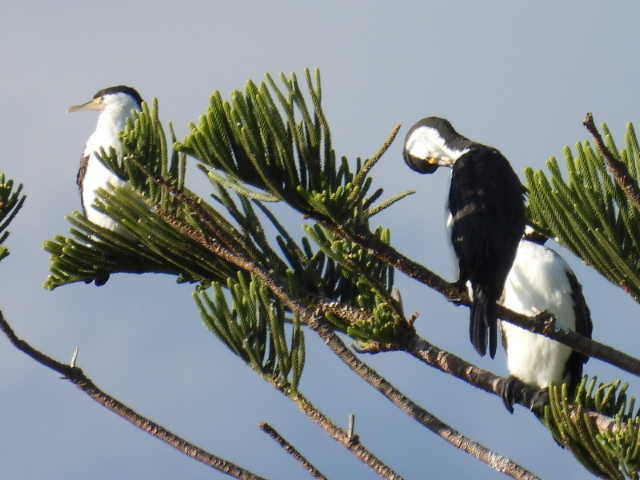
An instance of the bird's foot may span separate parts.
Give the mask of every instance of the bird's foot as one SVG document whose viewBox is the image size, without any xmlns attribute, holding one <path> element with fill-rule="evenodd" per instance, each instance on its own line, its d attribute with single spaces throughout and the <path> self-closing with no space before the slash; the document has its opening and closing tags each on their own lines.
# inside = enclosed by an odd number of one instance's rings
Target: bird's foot
<svg viewBox="0 0 640 480">
<path fill-rule="evenodd" d="M 499 392 L 505 407 L 512 415 L 514 410 L 513 405 L 520 390 L 520 386 L 522 382 L 514 376 L 509 376 L 506 380 L 502 385 L 501 391 Z"/>
<path fill-rule="evenodd" d="M 534 395 L 530 402 L 529 408 L 532 412 L 541 417 L 544 413 L 544 408 L 549 402 L 549 397 L 548 388 L 538 389 Z"/>
<path fill-rule="evenodd" d="M 469 298 L 467 286 L 465 280 L 460 279 L 458 281 L 450 283 L 451 293 L 449 298 L 451 302 L 457 305 L 464 304 Z"/>
</svg>

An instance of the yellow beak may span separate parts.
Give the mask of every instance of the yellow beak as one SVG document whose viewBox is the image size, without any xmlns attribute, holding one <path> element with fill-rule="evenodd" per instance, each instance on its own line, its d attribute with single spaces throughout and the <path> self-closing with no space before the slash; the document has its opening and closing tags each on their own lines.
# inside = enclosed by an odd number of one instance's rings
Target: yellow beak
<svg viewBox="0 0 640 480">
<path fill-rule="evenodd" d="M 91 100 L 83 104 L 70 106 L 67 110 L 67 113 L 71 113 L 76 111 L 85 110 L 96 110 L 100 111 L 104 109 L 104 105 L 101 98 L 99 97 Z"/>
</svg>

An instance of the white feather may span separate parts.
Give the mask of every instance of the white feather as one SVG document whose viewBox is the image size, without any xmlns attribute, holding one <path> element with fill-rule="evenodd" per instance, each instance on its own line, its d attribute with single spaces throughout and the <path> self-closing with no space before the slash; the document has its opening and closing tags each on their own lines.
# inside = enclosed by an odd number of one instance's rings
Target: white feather
<svg viewBox="0 0 640 480">
<path fill-rule="evenodd" d="M 522 239 L 512 267 L 506 280 L 503 295 L 503 305 L 511 310 L 528 315 L 534 315 L 544 311 L 552 313 L 556 319 L 556 326 L 564 329 L 575 330 L 576 323 L 571 285 L 566 273 L 572 270 L 555 251 L 540 245 Z M 506 322 L 502 322 L 503 333 L 507 340 L 507 364 L 509 372 L 527 384 L 545 389 L 550 383 L 562 383 L 566 364 L 571 352 L 570 348 L 546 337 L 538 335 Z"/>
<path fill-rule="evenodd" d="M 469 151 L 469 149 L 458 150 L 447 147 L 443 138 L 435 128 L 424 126 L 415 129 L 406 140 L 405 147 L 408 153 L 413 157 L 424 160 L 431 158 L 437 158 L 440 165 L 449 166 L 453 164 L 460 156 Z"/>
</svg>

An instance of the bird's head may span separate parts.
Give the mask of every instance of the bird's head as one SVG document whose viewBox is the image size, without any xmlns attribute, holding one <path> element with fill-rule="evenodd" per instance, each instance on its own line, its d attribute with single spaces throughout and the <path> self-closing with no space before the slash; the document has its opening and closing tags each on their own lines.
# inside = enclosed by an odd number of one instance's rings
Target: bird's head
<svg viewBox="0 0 640 480">
<path fill-rule="evenodd" d="M 457 133 L 448 120 L 438 117 L 428 117 L 421 120 L 411 127 L 405 139 L 403 154 L 406 164 L 412 169 L 422 174 L 432 173 L 440 166 L 446 166 L 451 167 L 459 157 L 468 151 L 472 144 L 470 140 Z"/>
<path fill-rule="evenodd" d="M 73 112 L 83 110 L 90 110 L 120 112 L 128 115 L 132 109 L 141 110 L 142 98 L 136 90 L 128 86 L 120 85 L 103 89 L 97 92 L 92 99 L 85 103 L 79 105 L 75 105 L 68 108 L 68 112 Z"/>
</svg>

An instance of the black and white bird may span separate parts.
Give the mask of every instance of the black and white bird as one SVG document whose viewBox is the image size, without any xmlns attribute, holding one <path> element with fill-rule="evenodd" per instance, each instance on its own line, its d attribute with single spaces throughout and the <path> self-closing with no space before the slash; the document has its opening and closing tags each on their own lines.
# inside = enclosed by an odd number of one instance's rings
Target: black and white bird
<svg viewBox="0 0 640 480">
<path fill-rule="evenodd" d="M 515 256 L 519 241 L 523 234 L 525 221 L 524 202 L 524 189 L 508 161 L 497 149 L 474 142 L 457 133 L 448 120 L 438 117 L 428 117 L 413 125 L 405 138 L 404 159 L 409 167 L 420 173 L 432 173 L 440 166 L 452 167 L 452 174 L 448 202 L 451 218 L 451 243 L 458 259 L 459 273 L 458 284 L 462 287 L 469 281 L 473 300 L 471 309 L 469 331 L 472 344 L 480 355 L 485 355 L 487 348 L 487 332 L 490 357 L 494 358 L 497 346 L 497 318 L 496 303 L 502 292 L 504 283 Z"/>
<path fill-rule="evenodd" d="M 545 311 L 553 315 L 558 328 L 575 331 L 589 338 L 592 334 L 592 324 L 589 311 L 582 293 L 582 288 L 572 270 L 559 254 L 543 245 L 545 238 L 533 235 L 529 233 L 520 241 L 515 259 L 505 282 L 502 303 L 507 308 L 516 312 L 532 316 Z M 539 389 L 545 389 L 551 384 L 568 383 L 570 392 L 574 391 L 582 376 L 582 368 L 588 357 L 560 343 L 541 335 L 536 334 L 502 320 L 501 324 L 502 340 L 507 358 L 507 366 L 510 374 L 526 384 Z M 512 380 L 506 384 L 502 395 L 505 405 L 509 411 L 513 410 Z"/>
<path fill-rule="evenodd" d="M 101 148 L 107 152 L 113 147 L 118 153 L 121 148 L 119 134 L 124 129 L 127 120 L 133 112 L 141 110 L 142 99 L 136 90 L 128 86 L 121 85 L 103 89 L 97 92 L 90 101 L 80 105 L 71 106 L 67 112 L 73 112 L 81 110 L 96 110 L 100 112 L 96 128 L 87 141 L 81 160 L 76 179 L 80 191 L 82 208 L 87 218 L 94 223 L 102 227 L 123 234 L 123 229 L 112 219 L 95 208 L 94 203 L 97 196 L 96 191 L 100 187 L 106 189 L 109 184 L 114 187 L 124 185 L 124 181 L 108 169 L 98 158 Z"/>
</svg>

